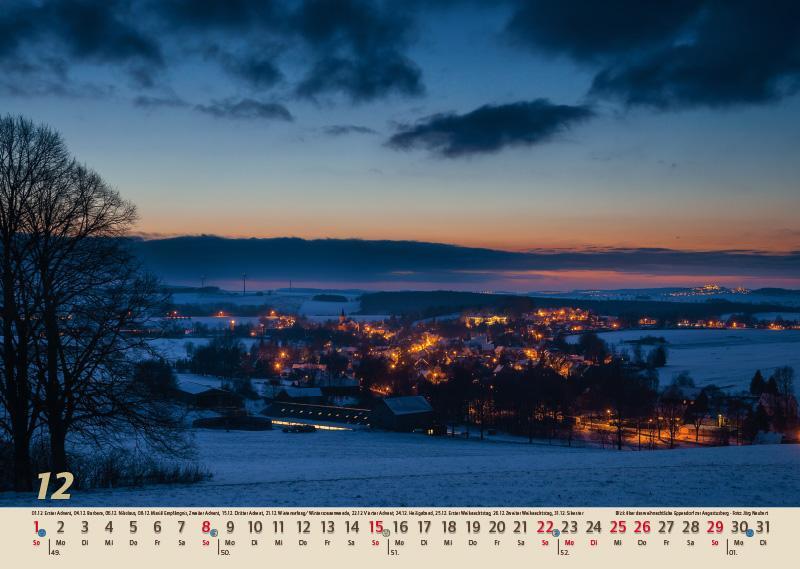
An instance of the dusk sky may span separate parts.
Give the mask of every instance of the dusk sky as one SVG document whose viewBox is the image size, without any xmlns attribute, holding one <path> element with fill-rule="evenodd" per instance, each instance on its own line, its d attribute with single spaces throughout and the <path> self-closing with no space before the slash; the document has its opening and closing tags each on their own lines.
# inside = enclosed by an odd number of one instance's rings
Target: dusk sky
<svg viewBox="0 0 800 569">
<path fill-rule="evenodd" d="M 546 0 L 369 2 L 356 0 L 258 1 L 254 0 L 10 1 L 0 11 L 0 109 L 47 123 L 62 132 L 73 154 L 98 171 L 140 210 L 139 232 L 152 236 L 204 234 L 238 237 L 354 238 L 427 241 L 519 251 L 564 248 L 659 247 L 682 250 L 800 251 L 800 96 L 800 3 L 712 0 L 578 2 Z M 760 283 L 798 284 L 800 275 L 794 272 Z M 644 273 L 639 284 L 654 285 Z"/>
</svg>

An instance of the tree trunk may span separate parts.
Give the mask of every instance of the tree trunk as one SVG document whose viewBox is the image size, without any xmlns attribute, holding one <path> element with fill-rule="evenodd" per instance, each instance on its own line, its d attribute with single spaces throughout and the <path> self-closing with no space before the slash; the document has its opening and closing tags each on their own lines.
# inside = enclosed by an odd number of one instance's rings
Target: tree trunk
<svg viewBox="0 0 800 569">
<path fill-rule="evenodd" d="M 531 411 L 528 416 L 528 432 L 529 444 L 532 444 L 533 436 L 533 412 Z"/>
<path fill-rule="evenodd" d="M 3 264 L 3 358 L 5 384 L 3 386 L 8 407 L 13 448 L 14 491 L 30 491 L 32 487 L 32 471 L 30 455 L 30 434 L 29 430 L 30 408 L 30 386 L 28 382 L 27 327 L 20 321 L 14 292 L 16 285 L 10 259 L 6 257 Z M 4 243 L 3 247 L 8 255 L 8 244 Z M 14 345 L 14 338 L 17 338 L 17 346 Z"/>
<path fill-rule="evenodd" d="M 67 461 L 66 438 L 66 430 L 62 427 L 57 429 L 50 425 L 50 452 L 53 472 L 66 472 L 70 469 Z"/>
<path fill-rule="evenodd" d="M 66 450 L 66 429 L 61 420 L 47 422 L 50 434 L 51 467 L 53 472 L 59 473 L 69 471 Z"/>
<path fill-rule="evenodd" d="M 641 422 L 637 420 L 637 430 L 638 446 L 638 450 L 641 451 Z"/>
<path fill-rule="evenodd" d="M 14 420 L 14 441 L 14 490 L 18 492 L 27 492 L 32 490 L 32 468 L 30 456 L 30 440 L 27 434 L 21 434 L 27 431 L 27 425 L 17 426 Z"/>
<path fill-rule="evenodd" d="M 45 400 L 51 455 L 51 467 L 54 472 L 63 472 L 68 470 L 66 451 L 66 444 L 67 426 L 65 422 L 65 398 L 66 384 L 62 385 L 59 375 L 59 333 L 57 312 L 51 301 L 46 301 L 44 316 L 45 333 L 47 342 L 46 349 L 46 377 Z M 44 269 L 42 273 L 46 276 Z"/>
</svg>

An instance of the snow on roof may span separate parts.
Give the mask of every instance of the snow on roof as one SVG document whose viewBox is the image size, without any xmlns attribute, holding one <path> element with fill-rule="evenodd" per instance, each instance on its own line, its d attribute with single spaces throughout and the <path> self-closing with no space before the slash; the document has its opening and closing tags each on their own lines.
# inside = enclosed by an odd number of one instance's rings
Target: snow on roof
<svg viewBox="0 0 800 569">
<path fill-rule="evenodd" d="M 297 369 L 306 370 L 311 369 L 322 370 L 324 371 L 327 367 L 325 364 L 295 363 L 291 365 L 293 370 L 299 370 Z"/>
<path fill-rule="evenodd" d="M 179 382 L 178 387 L 181 391 L 194 395 L 218 389 L 210 386 L 190 381 L 182 381 L 184 382 Z"/>
<path fill-rule="evenodd" d="M 344 376 L 340 377 L 332 377 L 324 379 L 322 383 L 326 386 L 330 387 L 334 386 L 339 387 L 356 387 L 360 384 L 358 379 L 354 377 Z"/>
<path fill-rule="evenodd" d="M 407 396 L 403 397 L 394 397 L 384 398 L 383 401 L 390 410 L 396 415 L 431 412 L 432 408 L 426 399 L 421 396 Z"/>
<path fill-rule="evenodd" d="M 193 374 L 176 374 L 177 385 L 179 390 L 195 395 L 201 393 L 211 390 L 216 390 L 220 389 L 221 380 L 213 376 L 204 376 Z"/>
<path fill-rule="evenodd" d="M 312 397 L 322 397 L 322 390 L 318 387 L 300 387 L 286 386 L 279 389 L 278 393 L 284 393 L 291 398 Z"/>
</svg>

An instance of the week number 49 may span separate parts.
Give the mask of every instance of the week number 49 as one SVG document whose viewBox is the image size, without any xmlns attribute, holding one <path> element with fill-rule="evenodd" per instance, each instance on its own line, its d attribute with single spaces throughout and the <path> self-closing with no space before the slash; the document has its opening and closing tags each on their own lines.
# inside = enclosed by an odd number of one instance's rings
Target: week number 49
<svg viewBox="0 0 800 569">
<path fill-rule="evenodd" d="M 51 494 L 50 499 L 56 500 L 63 499 L 70 499 L 70 494 L 66 492 L 74 482 L 74 477 L 72 473 L 68 472 L 56 473 L 56 478 L 64 481 L 59 488 Z M 38 475 L 40 482 L 40 487 L 38 495 L 38 499 L 41 500 L 47 499 L 47 493 L 52 472 L 43 472 Z"/>
</svg>

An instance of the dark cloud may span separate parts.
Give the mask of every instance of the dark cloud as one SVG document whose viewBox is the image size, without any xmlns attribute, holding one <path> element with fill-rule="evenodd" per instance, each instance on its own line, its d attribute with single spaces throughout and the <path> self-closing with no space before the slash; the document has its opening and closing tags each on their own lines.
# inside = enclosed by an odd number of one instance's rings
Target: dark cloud
<svg viewBox="0 0 800 569">
<path fill-rule="evenodd" d="M 261 119 L 272 120 L 293 121 L 293 117 L 286 107 L 278 103 L 260 101 L 248 98 L 235 100 L 233 99 L 228 99 L 220 101 L 215 101 L 208 105 L 196 105 L 195 108 L 199 112 L 211 115 L 218 118 L 235 119 Z"/>
<path fill-rule="evenodd" d="M 278 64 L 278 59 L 282 50 L 281 45 L 263 39 L 247 41 L 245 46 L 229 45 L 233 42 L 215 42 L 204 46 L 200 50 L 204 60 L 218 63 L 228 74 L 256 90 L 266 90 L 278 84 L 284 79 L 284 75 Z M 206 31 L 204 35 L 213 35 L 213 32 Z"/>
<path fill-rule="evenodd" d="M 610 55 L 617 55 L 670 41 L 703 4 L 703 0 L 607 0 L 600 2 L 580 0 L 519 0 L 506 28 L 514 40 L 529 47 L 556 53 L 563 53 L 581 60 L 594 60 Z"/>
<path fill-rule="evenodd" d="M 355 101 L 367 101 L 391 94 L 418 95 L 423 92 L 420 69 L 403 52 L 409 42 L 413 21 L 400 3 L 374 2 L 363 0 L 305 0 L 292 18 L 298 34 L 304 39 L 316 54 L 316 61 L 297 89 L 299 96 L 312 97 L 328 92 L 343 93 Z"/>
<path fill-rule="evenodd" d="M 528 102 L 520 102 L 502 105 L 486 105 L 465 114 L 450 113 L 433 115 L 413 125 L 404 126 L 386 143 L 392 148 L 405 150 L 416 148 L 425 148 L 438 155 L 451 158 L 496 152 L 506 147 L 535 145 L 550 140 L 553 136 L 575 124 L 591 118 L 594 114 L 590 107 L 582 106 L 556 105 L 545 99 L 539 99 Z"/>
<path fill-rule="evenodd" d="M 249 98 L 239 99 L 228 99 L 217 101 L 213 101 L 209 104 L 199 104 L 193 105 L 174 94 L 170 94 L 163 96 L 150 96 L 142 95 L 135 97 L 132 101 L 135 107 L 149 110 L 162 108 L 185 108 L 192 107 L 195 111 L 218 118 L 235 120 L 240 119 L 251 119 L 278 120 L 292 122 L 294 118 L 286 107 L 278 103 L 261 101 Z"/>
<path fill-rule="evenodd" d="M 371 51 L 399 48 L 406 43 L 412 23 L 410 15 L 400 7 L 399 3 L 362 0 L 305 0 L 300 3 L 298 10 L 292 14 L 291 19 L 298 33 L 310 44 L 320 49 L 338 49 L 343 45 L 358 54 L 365 54 Z"/>
<path fill-rule="evenodd" d="M 223 69 L 250 87 L 259 90 L 270 89 L 283 80 L 282 55 L 290 50 L 301 63 L 294 79 L 297 96 L 312 98 L 339 94 L 353 101 L 368 101 L 395 94 L 403 96 L 418 95 L 424 91 L 419 68 L 407 55 L 415 24 L 414 15 L 400 3 L 364 0 L 307 0 L 285 1 L 259 0 L 71 0 L 8 0 L 0 14 L 0 63 L 26 56 L 34 65 L 47 56 L 62 55 L 70 66 L 87 63 L 121 67 L 130 74 L 134 88 L 147 89 L 158 86 L 159 73 L 174 63 L 199 54 L 215 60 Z"/>
<path fill-rule="evenodd" d="M 52 96 L 66 98 L 106 98 L 114 95 L 116 91 L 114 86 L 106 84 L 81 81 L 70 81 L 68 74 L 68 66 L 62 58 L 56 57 L 44 57 L 37 60 L 33 60 L 20 56 L 5 60 L 0 56 L 0 93 L 11 96 L 20 97 Z"/>
<path fill-rule="evenodd" d="M 345 124 L 341 125 L 333 125 L 322 128 L 324 133 L 330 136 L 340 136 L 350 134 L 378 134 L 375 130 L 364 126 Z"/>
<path fill-rule="evenodd" d="M 179 108 L 188 107 L 189 103 L 178 97 L 173 95 L 161 97 L 140 95 L 134 98 L 133 103 L 135 106 L 146 109 L 163 108 Z"/>
<path fill-rule="evenodd" d="M 603 2 L 585 2 L 578 0 L 519 0 L 507 28 L 510 35 L 517 43 L 548 53 L 561 53 L 581 62 L 600 66 L 590 89 L 591 95 L 619 99 L 627 105 L 642 105 L 662 108 L 711 107 L 772 102 L 796 91 L 800 77 L 800 2 L 793 0 L 737 0 L 679 0 L 668 2 L 653 0 L 611 0 Z"/>
<path fill-rule="evenodd" d="M 355 102 L 369 101 L 389 94 L 393 92 L 405 95 L 418 95 L 422 93 L 421 72 L 414 63 L 398 54 L 384 54 L 373 57 L 369 56 L 355 59 L 328 57 L 320 59 L 313 67 L 306 77 L 299 85 L 296 91 L 301 97 L 312 98 L 324 93 L 343 93 Z"/>
<path fill-rule="evenodd" d="M 626 104 L 671 108 L 768 103 L 795 92 L 800 82 L 800 3 L 795 0 L 608 0 L 601 2 L 578 0 L 505 0 L 491 3 L 474 0 L 403 1 L 371 0 L 6 0 L 0 12 L 0 61 L 6 93 L 73 93 L 87 90 L 69 85 L 77 75 L 72 68 L 90 63 L 125 72 L 134 91 L 163 90 L 169 87 L 170 73 L 178 64 L 194 58 L 213 62 L 235 79 L 230 96 L 243 86 L 252 97 L 283 86 L 283 94 L 315 100 L 340 97 L 353 102 L 375 101 L 390 96 L 413 97 L 426 93 L 422 69 L 411 57 L 420 22 L 439 17 L 442 11 L 457 11 L 460 4 L 483 4 L 487 10 L 509 10 L 506 35 L 525 49 L 572 58 L 596 72 L 589 91 L 592 96 L 619 100 Z"/>
<path fill-rule="evenodd" d="M 55 56 L 69 58 L 71 62 L 124 64 L 148 64 L 150 71 L 160 68 L 164 62 L 160 46 L 153 37 L 130 23 L 135 20 L 130 2 L 123 0 L 55 0 L 48 2 L 16 1 L 5 2 L 0 19 L 0 59 L 29 58 L 39 64 Z M 141 68 L 135 68 L 136 72 L 142 77 Z"/>
<path fill-rule="evenodd" d="M 294 238 L 250 239 L 229 239 L 212 236 L 185 236 L 134 242 L 135 248 L 148 267 L 166 280 L 195 282 L 197 275 L 206 275 L 211 279 L 235 279 L 245 271 L 251 279 L 303 279 L 310 280 L 343 279 L 365 282 L 395 280 L 448 280 L 457 284 L 469 279 L 492 279 L 499 273 L 524 273 L 528 271 L 595 270 L 662 275 L 695 275 L 703 279 L 709 275 L 753 277 L 800 278 L 800 254 L 773 254 L 749 251 L 694 252 L 655 248 L 513 252 L 423 242 L 343 239 L 309 240 Z"/>
<path fill-rule="evenodd" d="M 242 79 L 253 87 L 262 89 L 271 87 L 280 82 L 283 78 L 283 74 L 276 64 L 273 56 L 254 53 L 249 53 L 242 56 L 231 56 L 225 59 L 227 70 L 232 74 Z"/>
<path fill-rule="evenodd" d="M 775 1 L 766 2 L 709 2 L 687 40 L 646 53 L 627 62 L 606 67 L 595 78 L 592 85 L 592 94 L 619 98 L 628 105 L 645 105 L 663 108 L 675 108 L 699 106 L 718 107 L 740 104 L 756 104 L 774 101 L 796 91 L 800 80 L 800 1 Z"/>
<path fill-rule="evenodd" d="M 269 0 L 153 0 L 151 3 L 154 11 L 174 29 L 194 31 L 198 29 L 206 29 L 224 30 L 239 32 L 268 24 L 284 17 L 281 2 Z"/>
<path fill-rule="evenodd" d="M 43 12 L 35 17 L 47 28 L 43 30 L 56 34 L 69 49 L 78 57 L 114 62 L 138 59 L 161 65 L 163 61 L 160 48 L 154 39 L 128 22 L 134 20 L 129 3 L 123 0 L 63 0 L 43 3 Z"/>
<path fill-rule="evenodd" d="M 223 42 L 240 44 L 235 57 L 221 52 L 218 58 L 222 66 L 232 74 L 259 88 L 270 87 L 284 77 L 279 65 L 279 54 L 290 49 L 302 53 L 309 67 L 302 71 L 294 93 L 301 97 L 316 98 L 324 95 L 341 94 L 353 101 L 368 101 L 394 94 L 413 96 L 423 92 L 420 69 L 405 54 L 414 26 L 412 14 L 401 3 L 361 0 L 300 0 L 296 2 L 279 2 L 248 0 L 170 0 L 158 6 L 156 11 L 171 28 L 187 32 L 212 33 Z M 265 41 L 274 48 L 265 53 L 261 46 Z"/>
</svg>

